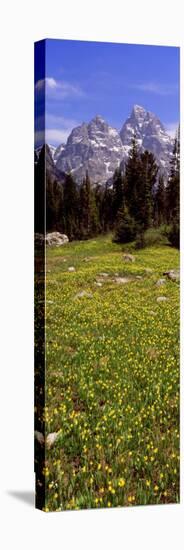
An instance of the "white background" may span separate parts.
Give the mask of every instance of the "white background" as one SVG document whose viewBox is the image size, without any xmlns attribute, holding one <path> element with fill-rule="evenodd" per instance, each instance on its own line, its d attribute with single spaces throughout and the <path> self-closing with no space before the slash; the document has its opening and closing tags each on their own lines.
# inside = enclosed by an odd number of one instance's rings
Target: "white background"
<svg viewBox="0 0 184 550">
<path fill-rule="evenodd" d="M 16 0 L 1 3 L 1 60 L 0 67 L 1 79 L 0 88 L 1 100 L 0 131 L 1 145 L 0 182 L 1 186 L 0 201 L 0 303 L 1 323 L 0 328 L 1 344 L 0 348 L 1 364 L 0 403 L 1 407 L 0 424 L 0 445 L 1 525 L 0 534 L 2 549 L 17 548 L 21 550 L 57 548 L 81 550 L 126 549 L 156 550 L 163 549 L 182 549 L 182 521 L 184 517 L 183 448 L 182 442 L 182 493 L 180 505 L 160 506 L 110 510 L 54 513 L 46 514 L 34 509 L 33 438 L 33 41 L 43 38 L 65 38 L 183 46 L 182 1 L 157 0 L 133 1 L 114 0 L 108 4 L 107 0 L 59 0 L 30 2 Z M 181 121 L 183 117 L 183 103 L 181 109 Z M 182 126 L 182 156 L 183 152 L 183 130 Z"/>
</svg>

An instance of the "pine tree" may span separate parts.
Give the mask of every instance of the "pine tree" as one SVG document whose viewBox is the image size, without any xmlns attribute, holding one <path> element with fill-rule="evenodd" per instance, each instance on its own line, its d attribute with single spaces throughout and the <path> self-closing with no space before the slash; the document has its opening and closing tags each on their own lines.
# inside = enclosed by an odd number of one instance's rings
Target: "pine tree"
<svg viewBox="0 0 184 550">
<path fill-rule="evenodd" d="M 103 186 L 97 184 L 94 190 L 95 202 L 97 211 L 98 223 L 98 233 L 101 233 L 103 228 L 103 201 L 104 193 Z"/>
<path fill-rule="evenodd" d="M 106 184 L 102 200 L 102 219 L 101 223 L 102 227 L 102 230 L 104 233 L 112 230 L 114 225 L 114 220 L 113 203 L 114 197 L 113 190 Z"/>
<path fill-rule="evenodd" d="M 157 226 L 159 226 L 164 223 L 166 222 L 166 192 L 165 188 L 164 177 L 160 175 L 157 189 L 155 193 L 154 200 L 154 221 Z"/>
<path fill-rule="evenodd" d="M 34 200 L 34 220 L 35 232 L 39 232 L 44 234 L 45 230 L 45 207 L 44 209 L 45 201 L 45 159 L 46 155 L 45 144 L 41 150 L 38 162 L 35 166 L 35 177 Z"/>
<path fill-rule="evenodd" d="M 92 237 L 98 234 L 100 230 L 99 214 L 98 211 L 96 203 L 95 194 L 95 192 L 92 188 L 90 191 L 90 199 L 89 203 L 90 215 L 90 221 L 89 236 Z"/>
<path fill-rule="evenodd" d="M 170 234 L 169 236 L 171 244 L 179 248 L 180 232 L 180 139 L 179 128 L 174 143 L 173 153 L 171 163 L 170 175 L 167 188 L 167 217 L 168 221 L 171 225 Z"/>
<path fill-rule="evenodd" d="M 120 168 L 117 168 L 115 171 L 113 178 L 113 202 L 112 206 L 113 212 L 113 219 L 115 222 L 117 214 L 118 210 L 122 207 L 123 203 L 124 189 L 124 183 Z"/>
<path fill-rule="evenodd" d="M 99 221 L 98 211 L 95 198 L 95 192 L 91 185 L 90 179 L 87 171 L 86 176 L 82 184 L 80 189 L 79 204 L 79 216 L 80 238 L 88 238 L 93 236 L 97 234 L 100 226 Z"/>
<path fill-rule="evenodd" d="M 64 186 L 63 198 L 64 204 L 64 224 L 65 232 L 71 241 L 72 240 L 78 237 L 78 191 L 74 180 L 71 174 L 67 174 Z"/>
<path fill-rule="evenodd" d="M 53 180 L 49 175 L 46 175 L 46 230 L 51 231 L 55 230 L 62 231 L 64 230 L 63 223 L 63 189 L 62 185 L 57 182 L 57 180 Z"/>
<path fill-rule="evenodd" d="M 125 175 L 121 177 L 122 186 L 118 185 L 119 195 L 117 196 L 121 197 L 121 203 L 117 213 L 116 228 L 115 239 L 125 243 L 126 237 L 128 241 L 137 237 L 142 244 L 144 231 L 152 225 L 153 221 L 153 189 L 155 185 L 157 176 L 158 168 L 153 154 L 146 151 L 140 155 L 135 137 L 132 139 L 132 145 L 126 165 L 125 170 Z M 119 184 L 120 175 L 117 173 L 116 178 Z M 130 224 L 129 230 L 128 228 L 128 224 Z"/>
<path fill-rule="evenodd" d="M 133 241 L 136 235 L 136 225 L 135 221 L 131 216 L 129 213 L 128 209 L 126 206 L 122 206 L 119 210 L 117 214 L 117 218 L 116 222 L 115 231 L 114 241 L 116 242 L 123 243 L 127 243 Z"/>
<path fill-rule="evenodd" d="M 132 141 L 132 145 L 126 165 L 125 172 L 125 184 L 124 188 L 125 194 L 125 202 L 129 209 L 130 216 L 136 220 L 138 217 L 138 198 L 140 186 L 141 170 L 140 155 L 138 149 L 137 143 L 135 137 L 134 137 Z"/>
<path fill-rule="evenodd" d="M 87 238 L 87 233 L 88 217 L 87 219 L 88 202 L 86 188 L 85 179 L 84 179 L 80 187 L 79 194 L 79 226 L 80 238 L 83 239 Z"/>
<path fill-rule="evenodd" d="M 138 212 L 137 217 L 139 223 L 143 228 L 145 230 L 151 226 L 153 222 L 153 189 L 156 183 L 158 168 L 156 161 L 153 154 L 146 150 L 141 154 L 140 161 L 141 163 L 139 184 L 137 204 L 138 208 Z"/>
<path fill-rule="evenodd" d="M 179 200 L 180 188 L 179 190 L 180 184 L 180 145 L 179 130 L 178 130 L 174 143 L 173 151 L 171 160 L 170 165 L 170 172 L 167 189 L 167 212 L 168 222 L 173 222 L 177 217 L 179 221 Z"/>
</svg>

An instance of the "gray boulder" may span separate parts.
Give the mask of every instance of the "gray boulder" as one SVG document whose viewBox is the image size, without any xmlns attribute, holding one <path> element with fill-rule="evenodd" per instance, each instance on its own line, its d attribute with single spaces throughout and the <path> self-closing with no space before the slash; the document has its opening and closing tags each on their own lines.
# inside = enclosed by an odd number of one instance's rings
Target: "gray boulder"
<svg viewBox="0 0 184 550">
<path fill-rule="evenodd" d="M 117 284 L 125 284 L 130 282 L 134 280 L 133 279 L 129 277 L 115 277 L 114 280 Z"/>
<path fill-rule="evenodd" d="M 49 246 L 56 246 L 58 247 L 69 242 L 67 235 L 59 233 L 60 232 L 51 232 L 46 234 L 46 244 Z"/>
<path fill-rule="evenodd" d="M 163 296 L 159 296 L 158 298 L 157 296 L 157 301 L 158 303 L 167 301 L 167 297 Z"/>
<path fill-rule="evenodd" d="M 57 439 L 59 434 L 61 433 L 59 432 L 53 432 L 49 434 L 48 434 L 46 438 L 46 445 L 47 449 L 49 449 L 53 446 Z"/>
<path fill-rule="evenodd" d="M 162 274 L 166 276 L 170 279 L 170 280 L 178 282 L 180 281 L 180 274 L 179 269 L 172 269 L 174 270 L 167 271 Z"/>
<path fill-rule="evenodd" d="M 91 298 L 89 299 L 93 298 L 93 295 L 91 293 L 87 292 L 84 290 L 76 294 L 75 298 L 84 298 L 82 297 Z"/>
<path fill-rule="evenodd" d="M 156 282 L 156 286 L 159 286 L 157 287 L 161 286 L 166 283 L 166 280 L 162 278 L 161 278 Z"/>
</svg>

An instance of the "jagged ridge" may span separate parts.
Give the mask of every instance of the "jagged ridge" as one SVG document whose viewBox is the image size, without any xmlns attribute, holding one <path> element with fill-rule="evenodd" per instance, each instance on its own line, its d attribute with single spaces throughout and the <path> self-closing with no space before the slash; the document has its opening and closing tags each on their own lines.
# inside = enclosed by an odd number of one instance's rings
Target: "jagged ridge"
<svg viewBox="0 0 184 550">
<path fill-rule="evenodd" d="M 166 131 L 163 125 L 156 115 L 138 105 L 135 104 L 130 115 L 123 125 L 119 133 L 117 129 L 111 127 L 101 116 L 97 115 L 88 123 L 83 122 L 80 126 L 74 128 L 68 138 L 66 145 L 62 144 L 56 148 L 50 146 L 53 161 L 57 170 L 67 173 L 71 172 L 74 176 L 77 182 L 81 183 L 87 171 L 90 177 L 93 182 L 102 184 L 111 179 L 116 168 L 120 165 L 123 167 L 129 153 L 133 136 L 135 136 L 141 150 L 147 149 L 154 154 L 162 172 L 167 174 L 169 169 L 169 164 L 173 147 L 173 141 Z"/>
</svg>

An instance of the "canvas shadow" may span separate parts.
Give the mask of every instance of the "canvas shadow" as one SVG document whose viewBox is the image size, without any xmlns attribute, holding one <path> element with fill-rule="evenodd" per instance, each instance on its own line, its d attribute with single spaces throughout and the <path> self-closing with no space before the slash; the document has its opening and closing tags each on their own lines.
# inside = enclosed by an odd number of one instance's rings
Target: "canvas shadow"
<svg viewBox="0 0 184 550">
<path fill-rule="evenodd" d="M 26 504 L 33 507 L 35 506 L 35 495 L 34 491 L 20 491 L 16 490 L 18 491 L 8 491 L 7 494 L 12 497 L 18 500 L 20 500 Z"/>
</svg>

